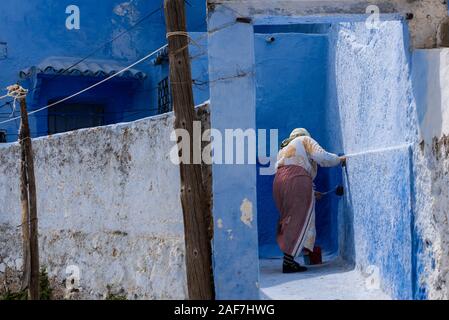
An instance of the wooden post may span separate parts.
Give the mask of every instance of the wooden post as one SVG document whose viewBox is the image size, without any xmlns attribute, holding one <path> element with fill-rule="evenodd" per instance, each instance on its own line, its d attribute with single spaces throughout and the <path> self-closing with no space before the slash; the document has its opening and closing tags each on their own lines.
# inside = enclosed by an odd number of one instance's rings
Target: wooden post
<svg viewBox="0 0 449 320">
<path fill-rule="evenodd" d="M 21 224 L 22 234 L 23 270 L 22 285 L 21 289 L 25 290 L 29 288 L 30 276 L 30 253 L 29 226 L 30 228 L 29 219 L 29 209 L 28 186 L 27 171 L 26 160 L 26 156 L 25 149 L 23 145 L 24 137 L 24 130 L 22 130 L 23 126 L 21 124 L 19 134 L 19 143 L 21 147 L 20 175 L 21 209 Z"/>
<path fill-rule="evenodd" d="M 36 194 L 33 153 L 28 118 L 26 102 L 26 98 L 22 97 L 20 100 L 21 122 L 19 135 L 21 150 L 20 182 L 21 194 L 22 220 L 23 263 L 23 278 L 22 289 L 28 288 L 28 299 L 35 300 L 39 300 L 39 263 L 38 240 L 38 224 L 37 217 Z"/>
<path fill-rule="evenodd" d="M 214 289 L 211 259 L 211 244 L 208 233 L 208 216 L 207 201 L 202 180 L 201 164 L 188 164 L 180 163 L 181 189 L 181 199 L 183 212 L 186 254 L 187 281 L 189 298 L 197 300 L 214 299 Z M 190 161 L 194 160 L 193 151 L 199 142 L 193 140 L 193 123 L 195 119 L 190 60 L 188 48 L 188 37 L 186 33 L 186 22 L 184 0 L 165 0 L 165 15 L 169 54 L 170 78 L 175 118 L 174 129 L 185 129 L 190 135 Z M 179 158 L 183 158 L 181 153 L 187 150 L 180 150 Z"/>
</svg>

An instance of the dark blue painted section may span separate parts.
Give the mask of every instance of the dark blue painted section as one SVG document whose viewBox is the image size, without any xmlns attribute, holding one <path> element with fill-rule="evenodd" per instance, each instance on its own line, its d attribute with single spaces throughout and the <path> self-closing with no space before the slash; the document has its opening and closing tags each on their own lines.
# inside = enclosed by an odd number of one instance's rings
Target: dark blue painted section
<svg viewBox="0 0 449 320">
<path fill-rule="evenodd" d="M 287 25 L 287 26 L 272 26 L 274 30 L 281 30 L 285 27 L 288 33 L 255 34 L 256 89 L 257 95 L 256 116 L 258 129 L 268 129 L 273 128 L 279 130 L 279 143 L 289 135 L 292 129 L 305 126 L 316 140 L 325 147 L 329 145 L 328 141 L 333 139 L 328 133 L 325 123 L 328 109 L 327 93 L 328 71 L 328 46 L 329 42 L 327 34 L 290 33 L 292 30 L 323 31 L 322 26 L 326 26 L 325 30 L 329 30 L 327 25 L 305 25 Z M 258 174 L 257 179 L 259 253 L 261 257 L 275 257 L 281 255 L 275 240 L 276 225 L 278 218 L 278 213 L 272 197 L 272 183 L 275 176 Z M 336 254 L 338 247 L 337 200 L 335 195 L 330 195 L 317 202 L 316 209 L 317 244 L 328 254 Z M 320 168 L 315 182 L 317 190 L 326 191 L 338 184 L 338 169 L 330 169 Z M 268 31 L 268 26 L 256 26 L 254 31 Z"/>
<path fill-rule="evenodd" d="M 0 42 L 6 42 L 8 54 L 5 59 L 0 58 L 0 89 L 19 81 L 18 74 L 20 70 L 36 65 L 50 56 L 63 56 L 81 59 L 89 55 L 91 59 L 101 59 L 112 60 L 126 66 L 165 44 L 165 22 L 162 6 L 163 0 L 131 2 L 116 0 L 103 0 L 99 1 L 79 0 L 75 2 L 62 0 L 3 0 L 0 4 Z M 160 79 L 168 75 L 168 65 L 155 66 L 149 60 L 135 67 L 149 75 L 146 80 L 124 85 L 123 89 L 117 91 L 117 83 L 105 85 L 97 91 L 98 95 L 90 93 L 82 96 L 78 99 L 93 102 L 109 100 L 107 110 L 120 110 L 124 112 L 115 118 L 107 116 L 110 121 L 128 121 L 154 114 L 154 107 L 157 100 L 157 84 Z M 71 94 L 80 88 L 80 84 L 91 83 L 93 79 L 82 79 L 64 76 L 58 78 L 61 85 L 44 81 L 38 95 L 28 101 L 30 110 L 43 107 L 42 103 L 56 96 L 62 97 L 67 94 Z M 206 14 L 205 1 L 191 1 L 186 7 L 189 32 L 204 32 L 206 28 Z M 81 23 L 79 30 L 68 30 L 65 25 L 66 17 L 66 6 L 76 4 L 80 10 Z M 205 79 L 204 69 L 207 64 L 206 49 L 202 47 L 200 57 L 192 64 L 193 72 Z M 45 117 L 44 113 L 32 117 L 32 136 L 39 136 L 46 131 L 46 122 L 38 119 Z M 7 129 L 8 141 L 17 140 L 18 122 L 12 122 L 4 125 L 0 125 L 0 129 Z M 197 104 L 208 98 L 207 82 L 201 89 L 195 90 Z M 0 108 L 0 121 L 7 119 L 11 113 L 11 107 Z M 136 22 L 153 12 L 153 14 L 136 26 Z M 30 86 L 29 82 L 23 82 L 24 87 Z M 110 92 L 109 98 L 105 97 L 104 92 Z M 131 28 L 130 33 L 122 33 Z M 61 91 L 53 92 L 56 88 Z M 205 43 L 206 37 L 201 42 Z"/>
<path fill-rule="evenodd" d="M 410 160 L 409 165 L 410 174 L 411 192 L 410 190 L 411 198 L 411 221 L 410 225 L 411 239 L 411 256 L 412 298 L 418 300 L 423 300 L 427 299 L 427 292 L 425 285 L 422 283 L 421 278 L 425 271 L 425 259 L 429 259 L 431 257 L 425 257 L 425 243 L 419 232 L 415 217 L 416 215 L 416 205 L 417 197 L 415 187 L 415 178 L 413 172 L 413 153 L 410 148 L 409 157 Z"/>
<path fill-rule="evenodd" d="M 254 26 L 254 30 L 256 34 L 264 34 L 285 33 L 292 33 L 315 34 L 327 34 L 332 24 L 324 24 L 326 23 L 319 24 L 315 24 L 309 23 L 311 24 L 305 24 L 271 25 L 258 25 Z"/>
<path fill-rule="evenodd" d="M 109 124 L 123 121 L 127 121 L 135 114 L 150 114 L 150 110 L 146 111 L 147 108 L 137 111 L 133 104 L 134 93 L 139 89 L 139 81 L 131 80 L 113 80 L 91 90 L 81 95 L 70 100 L 70 103 L 95 103 L 105 106 L 104 113 L 104 118 L 105 124 Z M 99 81 L 96 77 L 66 77 L 63 82 L 59 79 L 54 79 L 54 76 L 39 76 L 38 84 L 41 88 L 38 93 L 34 93 L 35 100 L 32 100 L 29 110 L 32 111 L 39 106 L 44 106 L 61 99 L 85 88 Z M 38 136 L 46 135 L 48 130 L 47 121 L 48 111 L 57 112 L 57 106 L 38 112 L 30 117 L 30 127 L 34 129 Z M 65 117 L 74 116 L 62 113 L 58 116 Z"/>
</svg>

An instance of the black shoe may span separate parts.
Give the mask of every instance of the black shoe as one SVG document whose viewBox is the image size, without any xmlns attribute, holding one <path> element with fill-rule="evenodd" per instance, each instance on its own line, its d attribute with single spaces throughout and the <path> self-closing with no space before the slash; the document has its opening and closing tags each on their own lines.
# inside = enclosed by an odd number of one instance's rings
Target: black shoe
<svg viewBox="0 0 449 320">
<path fill-rule="evenodd" d="M 296 262 L 292 263 L 285 263 L 284 261 L 283 265 L 283 269 L 282 272 L 285 273 L 296 273 L 303 272 L 307 271 L 307 268 L 303 266 L 302 266 Z"/>
</svg>

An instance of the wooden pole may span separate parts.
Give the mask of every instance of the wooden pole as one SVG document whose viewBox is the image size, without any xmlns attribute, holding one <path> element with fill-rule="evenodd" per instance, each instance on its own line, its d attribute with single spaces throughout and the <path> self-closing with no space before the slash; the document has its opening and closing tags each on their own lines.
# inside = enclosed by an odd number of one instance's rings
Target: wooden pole
<svg viewBox="0 0 449 320">
<path fill-rule="evenodd" d="M 22 97 L 20 100 L 21 122 L 19 135 L 21 150 L 20 184 L 21 192 L 22 222 L 23 261 L 24 270 L 22 288 L 27 288 L 29 299 L 34 300 L 39 300 L 39 263 L 38 240 L 38 224 L 37 217 L 36 194 L 33 153 L 27 111 L 26 98 Z"/>
<path fill-rule="evenodd" d="M 189 299 L 199 300 L 214 299 L 214 289 L 211 258 L 211 244 L 208 233 L 208 214 L 206 196 L 202 179 L 201 164 L 188 164 L 180 163 L 181 189 L 181 199 L 183 212 L 186 254 L 186 264 Z M 174 129 L 185 129 L 190 135 L 190 162 L 194 159 L 193 153 L 194 147 L 201 142 L 193 141 L 193 123 L 195 119 L 192 81 L 188 45 L 189 41 L 186 32 L 186 22 L 184 0 L 165 0 L 165 15 L 169 54 L 170 78 L 175 118 Z M 187 151 L 179 149 L 182 160 L 182 153 Z"/>
<path fill-rule="evenodd" d="M 23 127 L 21 124 L 19 134 L 19 141 L 21 148 L 20 175 L 21 207 L 22 214 L 21 219 L 22 238 L 23 266 L 22 291 L 29 288 L 30 276 L 30 253 L 29 226 L 30 228 L 29 219 L 29 209 L 28 186 L 27 171 L 26 160 L 26 156 L 25 149 L 23 145 L 24 138 L 24 132 Z"/>
</svg>

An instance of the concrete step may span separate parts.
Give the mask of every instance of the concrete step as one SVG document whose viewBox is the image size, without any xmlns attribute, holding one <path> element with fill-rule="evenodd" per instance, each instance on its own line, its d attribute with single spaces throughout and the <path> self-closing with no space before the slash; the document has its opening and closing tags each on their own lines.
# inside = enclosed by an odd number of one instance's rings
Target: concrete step
<svg viewBox="0 0 449 320">
<path fill-rule="evenodd" d="M 260 284 L 261 298 L 268 300 L 390 300 L 391 298 L 379 289 L 368 289 L 365 283 L 366 279 L 362 274 L 339 259 L 335 259 L 331 261 L 318 266 L 310 266 L 308 272 L 292 274 L 284 274 L 281 272 L 282 268 L 282 259 L 264 259 L 260 261 Z"/>
</svg>

